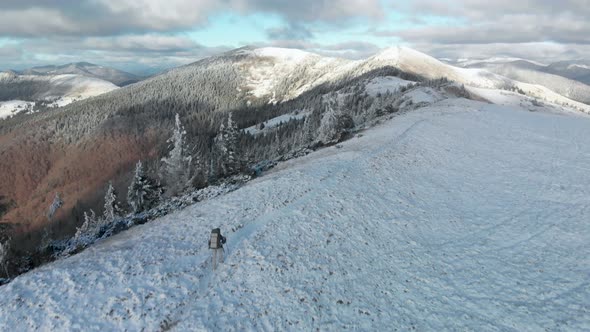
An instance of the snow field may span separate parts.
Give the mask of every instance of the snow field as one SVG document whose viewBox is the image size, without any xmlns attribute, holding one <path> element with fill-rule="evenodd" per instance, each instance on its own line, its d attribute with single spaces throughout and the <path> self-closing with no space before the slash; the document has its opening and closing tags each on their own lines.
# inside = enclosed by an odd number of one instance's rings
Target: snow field
<svg viewBox="0 0 590 332">
<path fill-rule="evenodd" d="M 12 100 L 10 101 L 6 101 L 0 102 L 0 119 L 8 118 L 18 113 L 18 112 L 25 111 L 27 108 L 31 107 L 36 103 L 27 101 L 17 100 Z"/>
</svg>

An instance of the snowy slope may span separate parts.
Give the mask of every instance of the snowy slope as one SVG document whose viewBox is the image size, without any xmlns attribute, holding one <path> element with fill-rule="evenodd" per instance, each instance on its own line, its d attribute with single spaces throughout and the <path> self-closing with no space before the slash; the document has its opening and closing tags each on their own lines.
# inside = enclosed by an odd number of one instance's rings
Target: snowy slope
<svg viewBox="0 0 590 332">
<path fill-rule="evenodd" d="M 270 131 L 274 128 L 284 123 L 286 123 L 292 120 L 300 120 L 305 118 L 308 114 L 301 111 L 297 111 L 295 112 L 275 117 L 263 122 L 264 128 L 260 129 L 260 125 L 255 125 L 244 129 L 244 133 L 245 132 L 252 135 L 256 135 L 268 133 Z"/>
<path fill-rule="evenodd" d="M 390 67 L 394 67 L 408 73 L 431 79 L 435 79 L 444 77 L 459 83 L 479 88 L 502 89 L 509 87 L 516 87 L 537 98 L 571 106 L 590 114 L 590 106 L 568 98 L 574 95 L 586 101 L 586 86 L 569 81 L 570 86 L 557 88 L 557 84 L 552 84 L 548 87 L 542 85 L 523 82 L 506 77 L 481 68 L 459 68 L 444 63 L 428 55 L 406 47 L 398 46 L 386 49 L 373 56 L 363 60 L 350 60 L 326 57 L 298 50 L 277 48 L 243 49 L 233 54 L 242 56 L 238 67 L 245 82 L 238 92 L 245 92 L 255 98 L 266 99 L 270 104 L 292 99 L 323 84 L 335 83 L 347 78 L 356 77 L 372 71 Z M 539 83 L 548 83 L 544 80 Z M 557 92 L 550 89 L 554 88 Z"/>
<path fill-rule="evenodd" d="M 413 82 L 401 79 L 397 77 L 391 76 L 383 76 L 381 77 L 377 77 L 368 81 L 365 86 L 365 90 L 369 95 L 374 96 L 380 93 L 394 92 L 396 90 L 400 88 L 405 87 L 415 82 Z"/>
<path fill-rule="evenodd" d="M 96 78 L 110 82 L 118 86 L 122 86 L 137 82 L 142 79 L 135 75 L 109 67 L 97 65 L 85 62 L 78 62 L 58 66 L 52 65 L 36 67 L 24 70 L 20 73 L 27 75 L 57 75 L 72 74 Z"/>
<path fill-rule="evenodd" d="M 0 119 L 8 118 L 21 112 L 31 110 L 35 102 L 30 102 L 19 100 L 11 100 L 9 101 L 0 101 Z"/>
<path fill-rule="evenodd" d="M 590 86 L 574 80 L 547 72 L 549 67 L 545 66 L 536 66 L 527 62 L 521 61 L 516 62 L 504 63 L 486 63 L 480 64 L 482 68 L 511 79 L 516 81 L 543 86 L 561 95 L 570 99 L 585 103 L 590 103 Z"/>
<path fill-rule="evenodd" d="M 490 65 L 506 64 L 511 63 L 516 63 L 518 62 L 530 66 L 547 67 L 548 65 L 537 61 L 531 60 L 515 57 L 491 57 L 493 58 L 481 59 L 459 59 L 454 61 L 452 60 L 448 61 L 449 63 L 459 67 L 468 68 L 484 68 Z"/>
<path fill-rule="evenodd" d="M 205 330 L 241 331 L 246 330 L 416 330 L 420 331 L 463 330 L 491 331 L 590 330 L 590 209 L 590 118 L 584 115 L 537 112 L 464 100 L 443 100 L 432 106 L 398 116 L 346 142 L 282 164 L 273 171 L 230 194 L 207 201 L 120 234 L 73 257 L 41 267 L 0 288 L 0 326 L 10 326 L 16 330 Z M 216 272 L 210 271 L 206 242 L 210 228 L 219 226 L 228 234 L 227 260 Z"/>
<path fill-rule="evenodd" d="M 572 61 L 563 61 L 554 63 L 547 67 L 547 72 L 565 77 L 576 80 L 585 84 L 590 85 L 590 60 L 576 60 Z"/>
<path fill-rule="evenodd" d="M 459 83 L 478 88 L 499 89 L 511 86 L 521 89 L 528 95 L 544 100 L 572 106 L 586 113 L 590 113 L 590 106 L 567 97 L 571 94 L 575 94 L 578 98 L 582 95 L 581 100 L 586 100 L 586 88 L 583 84 L 579 85 L 569 80 L 566 87 L 561 86 L 556 82 L 543 76 L 543 80 L 531 78 L 528 82 L 523 82 L 500 75 L 481 68 L 460 68 L 451 66 L 427 55 L 406 47 L 395 47 L 382 51 L 367 61 L 375 63 L 392 62 L 397 67 L 407 72 L 417 74 L 431 79 L 445 77 Z"/>
<path fill-rule="evenodd" d="M 118 89 L 116 85 L 100 79 L 77 75 L 70 74 L 38 76 L 34 75 L 16 75 L 12 73 L 0 73 L 0 86 L 2 98 L 8 100 L 45 101 L 53 101 L 59 106 L 64 106 L 76 100 L 80 100 L 95 96 Z"/>
<path fill-rule="evenodd" d="M 240 66 L 245 83 L 242 88 L 255 98 L 268 98 L 270 103 L 292 99 L 324 83 L 335 82 L 355 67 L 356 62 L 344 59 L 325 57 L 299 50 L 268 47 L 257 49 L 245 49 L 236 54 L 247 56 Z"/>
<path fill-rule="evenodd" d="M 537 111 L 559 113 L 576 113 L 576 111 L 562 107 L 561 105 L 546 101 L 540 101 L 534 97 L 530 97 L 514 92 L 494 89 L 490 89 L 469 87 L 468 90 L 473 94 L 479 96 L 488 101 L 494 104 L 506 106 L 516 107 L 529 110 L 530 111 Z"/>
<path fill-rule="evenodd" d="M 66 92 L 62 96 L 51 91 L 46 92 L 43 96 L 45 98 L 53 98 L 57 97 L 67 99 L 65 98 L 75 99 L 73 98 L 84 99 L 111 91 L 117 89 L 117 86 L 104 80 L 94 79 L 77 75 L 72 75 L 68 74 L 66 75 L 61 75 L 51 76 L 49 81 L 51 85 L 61 90 L 63 88 Z"/>
</svg>

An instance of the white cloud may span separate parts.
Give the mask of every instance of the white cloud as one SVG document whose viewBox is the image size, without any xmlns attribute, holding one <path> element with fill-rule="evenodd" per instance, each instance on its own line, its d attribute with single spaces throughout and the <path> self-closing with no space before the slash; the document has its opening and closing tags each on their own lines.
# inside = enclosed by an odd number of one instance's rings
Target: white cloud
<svg viewBox="0 0 590 332">
<path fill-rule="evenodd" d="M 191 39 L 186 37 L 178 36 L 173 36 L 153 34 L 147 34 L 145 35 L 128 35 L 113 37 L 92 37 L 85 39 L 81 42 L 79 47 L 91 50 L 105 50 L 115 52 L 126 52 L 130 51 L 139 52 L 176 52 L 190 50 L 202 47 Z"/>
<path fill-rule="evenodd" d="M 573 45 L 548 42 L 535 42 L 533 43 L 522 43 L 518 44 L 508 43 L 473 44 L 469 45 L 461 44 L 448 44 L 442 45 L 423 43 L 413 45 L 416 49 L 440 58 L 447 58 L 456 59 L 463 58 L 482 59 L 494 57 L 510 57 L 534 60 L 546 63 L 554 62 L 566 59 L 590 59 L 590 45 Z"/>
<path fill-rule="evenodd" d="M 293 24 L 297 22 L 325 22 L 335 24 L 350 18 L 379 18 L 382 12 L 379 0 L 301 0 L 297 1 L 265 0 L 88 0 L 62 0 L 58 1 L 34 0 L 4 0 L 0 5 L 0 34 L 16 37 L 45 37 L 52 35 L 104 36 L 128 33 L 163 32 L 177 32 L 184 29 L 193 28 L 207 23 L 209 17 L 220 12 L 249 13 L 271 13 L 276 14 Z"/>
<path fill-rule="evenodd" d="M 48 32 L 64 34 L 69 34 L 75 32 L 77 28 L 76 23 L 72 22 L 59 11 L 55 9 L 39 8 L 29 8 L 21 10 L 2 10 L 0 4 L 0 35 L 6 35 L 8 36 L 15 35 L 19 36 L 24 35 L 40 35 L 47 34 Z"/>
</svg>

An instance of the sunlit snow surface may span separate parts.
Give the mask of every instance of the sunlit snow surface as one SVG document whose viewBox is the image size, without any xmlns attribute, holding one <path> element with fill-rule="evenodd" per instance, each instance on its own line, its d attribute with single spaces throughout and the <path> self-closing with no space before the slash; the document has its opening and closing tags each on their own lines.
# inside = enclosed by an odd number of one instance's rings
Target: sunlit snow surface
<svg viewBox="0 0 590 332">
<path fill-rule="evenodd" d="M 275 117 L 263 122 L 265 127 L 262 129 L 259 128 L 259 125 L 255 125 L 244 129 L 244 132 L 248 133 L 252 135 L 257 135 L 269 132 L 273 129 L 282 124 L 287 123 L 292 120 L 301 120 L 305 118 L 308 114 L 301 111 L 297 111 L 299 112 L 295 112 Z"/>
<path fill-rule="evenodd" d="M 53 107 L 63 107 L 73 102 L 96 96 L 119 88 L 111 83 L 100 79 L 78 75 L 68 74 L 48 76 L 22 75 L 16 75 L 4 72 L 0 72 L 0 80 L 9 80 L 17 82 L 24 85 L 42 82 L 47 83 L 48 87 L 36 93 L 35 100 L 41 100 L 49 102 L 48 106 Z M 24 110 L 29 104 L 31 108 L 35 105 L 34 101 L 11 100 L 9 101 L 0 101 L 0 119 L 10 117 Z"/>
<path fill-rule="evenodd" d="M 32 109 L 35 103 L 26 101 L 18 100 L 12 100 L 8 101 L 0 101 L 0 119 L 8 118 L 13 116 L 21 112 L 27 111 L 28 109 Z"/>
<path fill-rule="evenodd" d="M 393 93 L 400 88 L 407 86 L 415 82 L 404 80 L 394 76 L 380 76 L 382 77 L 377 77 L 370 80 L 366 83 L 365 88 L 367 93 L 372 96 L 376 96 L 377 94 L 382 93 L 381 94 L 389 92 Z"/>
<path fill-rule="evenodd" d="M 0 325 L 18 331 L 45 330 L 195 330 L 290 330 L 297 331 L 357 329 L 361 330 L 476 331 L 590 330 L 590 118 L 583 115 L 544 113 L 462 100 L 445 100 L 428 107 L 396 117 L 336 147 L 322 149 L 306 157 L 280 164 L 274 171 L 225 196 L 206 201 L 114 237 L 68 259 L 49 264 L 19 277 L 0 289 Z M 225 262 L 215 273 L 209 268 L 207 238 L 212 227 L 221 227 L 228 239 Z"/>
</svg>

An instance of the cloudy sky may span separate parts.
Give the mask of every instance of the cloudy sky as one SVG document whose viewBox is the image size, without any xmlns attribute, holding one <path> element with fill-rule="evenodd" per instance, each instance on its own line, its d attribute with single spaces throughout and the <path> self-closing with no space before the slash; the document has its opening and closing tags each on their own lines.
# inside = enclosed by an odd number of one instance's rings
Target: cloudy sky
<svg viewBox="0 0 590 332">
<path fill-rule="evenodd" d="M 440 58 L 522 57 L 544 62 L 566 59 L 590 59 L 590 5 L 587 0 L 410 0 L 406 1 L 388 0 L 0 0 L 0 69 L 20 69 L 36 65 L 85 61 L 112 66 L 134 72 L 153 71 L 192 62 L 203 57 L 246 45 L 269 45 L 304 49 L 322 54 L 352 58 L 361 58 L 392 45 L 406 45 Z"/>
</svg>

